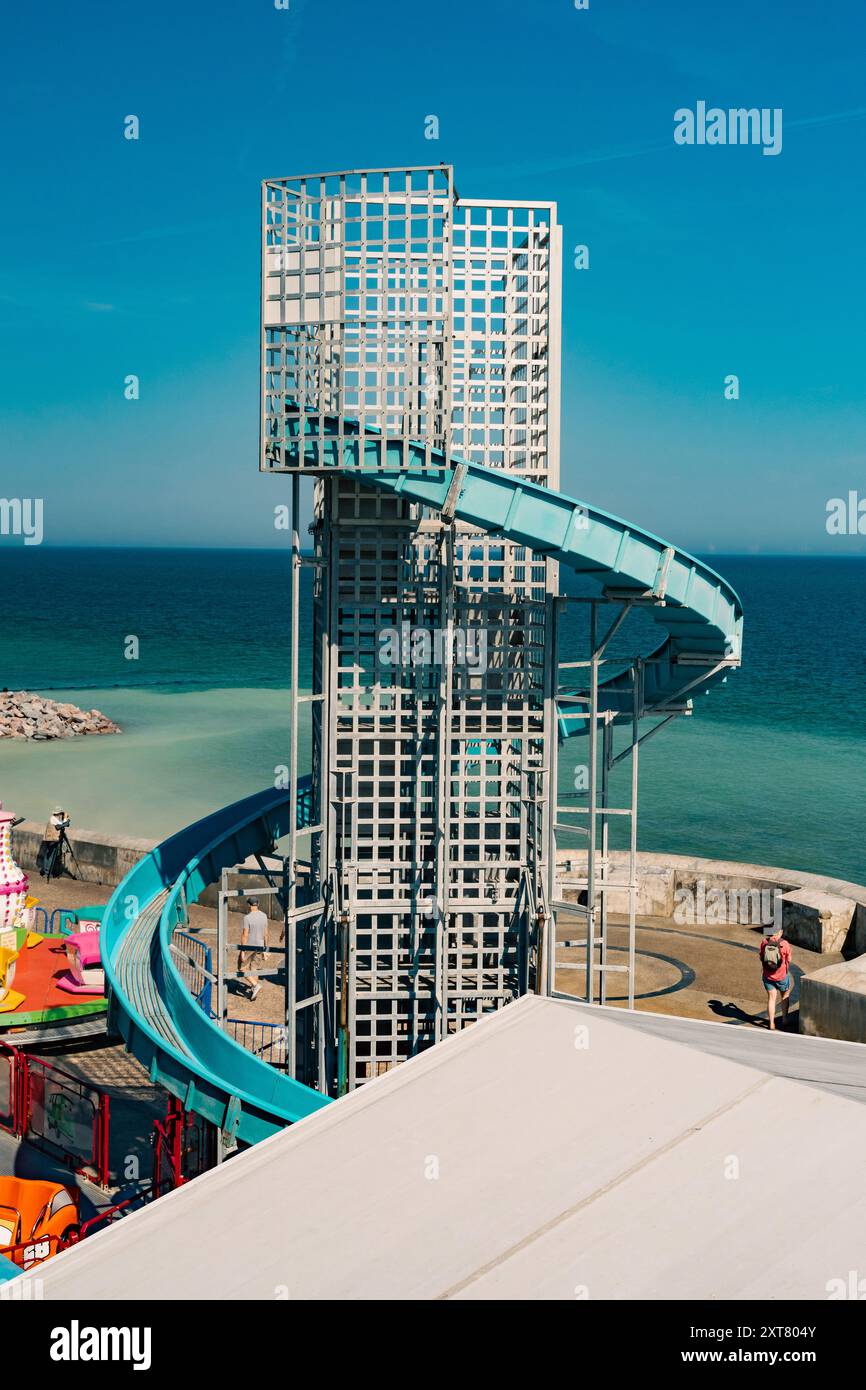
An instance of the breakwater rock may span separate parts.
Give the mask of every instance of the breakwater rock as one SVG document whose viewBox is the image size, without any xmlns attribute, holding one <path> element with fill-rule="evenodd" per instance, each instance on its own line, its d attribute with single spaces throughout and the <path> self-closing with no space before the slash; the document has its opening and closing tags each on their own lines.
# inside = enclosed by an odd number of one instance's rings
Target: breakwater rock
<svg viewBox="0 0 866 1390">
<path fill-rule="evenodd" d="M 24 739 L 37 741 L 75 737 L 96 734 L 109 734 L 123 732 L 119 727 L 98 710 L 84 711 L 70 703 L 58 702 L 23 691 L 0 693 L 0 738 Z"/>
</svg>

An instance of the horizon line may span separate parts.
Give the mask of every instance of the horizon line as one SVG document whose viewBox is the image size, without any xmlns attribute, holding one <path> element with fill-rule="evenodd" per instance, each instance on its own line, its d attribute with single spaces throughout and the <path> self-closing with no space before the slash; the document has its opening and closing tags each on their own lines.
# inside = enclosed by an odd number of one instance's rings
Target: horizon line
<svg viewBox="0 0 866 1390">
<path fill-rule="evenodd" d="M 237 545 L 233 544 L 195 545 L 164 544 L 159 542 L 136 542 L 112 544 L 96 542 L 80 542 L 65 544 L 41 544 L 37 547 L 14 544 L 0 544 L 0 555 L 7 552 L 40 550 L 63 551 L 138 551 L 147 550 L 191 553 L 202 552 L 275 553 L 291 554 L 290 542 L 283 547 L 275 545 Z M 721 556 L 735 558 L 846 559 L 866 559 L 866 548 L 858 551 L 786 550 L 739 550 L 695 545 L 694 550 L 698 555 Z M 300 554 L 313 554 L 315 548 L 300 546 Z"/>
</svg>

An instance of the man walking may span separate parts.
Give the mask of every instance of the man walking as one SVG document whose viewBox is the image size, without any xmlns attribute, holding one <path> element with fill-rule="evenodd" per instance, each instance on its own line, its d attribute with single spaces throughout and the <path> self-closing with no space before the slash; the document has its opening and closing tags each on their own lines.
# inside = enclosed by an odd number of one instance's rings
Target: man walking
<svg viewBox="0 0 866 1390">
<path fill-rule="evenodd" d="M 253 900 L 247 900 L 248 911 L 243 921 L 238 967 L 239 978 L 246 983 L 248 995 L 251 1001 L 256 999 L 262 988 L 256 972 L 264 962 L 264 958 L 269 949 L 268 938 L 268 918 Z M 247 970 L 252 967 L 251 973 L 247 975 Z"/>
<path fill-rule="evenodd" d="M 765 928 L 764 938 L 759 949 L 762 967 L 762 982 L 768 996 L 769 1031 L 776 1031 L 775 1019 L 776 1003 L 780 995 L 782 1003 L 782 1027 L 787 1021 L 790 997 L 793 987 L 793 976 L 790 969 L 791 955 L 791 945 L 782 938 L 782 927 L 772 924 Z"/>
</svg>

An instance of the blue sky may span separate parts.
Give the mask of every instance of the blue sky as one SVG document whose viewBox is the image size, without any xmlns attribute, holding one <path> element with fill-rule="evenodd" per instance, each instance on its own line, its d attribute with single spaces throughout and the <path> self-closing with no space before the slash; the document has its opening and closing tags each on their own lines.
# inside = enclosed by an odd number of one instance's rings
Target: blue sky
<svg viewBox="0 0 866 1390">
<path fill-rule="evenodd" d="M 828 538 L 824 523 L 827 498 L 866 489 L 863 334 L 866 104 L 862 65 L 866 22 L 860 0 L 695 3 L 691 0 L 592 0 L 586 12 L 570 0 L 440 0 L 432 6 L 389 0 L 290 0 L 287 12 L 267 0 L 73 5 L 51 1 L 7 11 L 0 71 L 5 210 L 0 229 L 0 319 L 4 339 L 2 495 L 43 496 L 47 543 L 272 545 L 272 508 L 288 489 L 257 472 L 258 215 L 260 178 L 316 169 L 450 161 L 464 196 L 557 199 L 564 230 L 563 488 L 694 550 L 840 553 L 866 550 L 866 538 Z M 674 112 L 702 100 L 711 105 L 783 108 L 783 150 L 774 158 L 753 147 L 680 147 L 673 142 Z M 141 376 L 141 400 L 123 400 L 125 374 Z M 590 246 L 590 271 L 574 270 L 571 247 Z M 739 375 L 741 399 L 725 401 L 724 377 Z M 140 117 L 140 141 L 123 139 L 123 119 Z M 439 116 L 440 140 L 424 140 L 424 117 Z"/>
</svg>

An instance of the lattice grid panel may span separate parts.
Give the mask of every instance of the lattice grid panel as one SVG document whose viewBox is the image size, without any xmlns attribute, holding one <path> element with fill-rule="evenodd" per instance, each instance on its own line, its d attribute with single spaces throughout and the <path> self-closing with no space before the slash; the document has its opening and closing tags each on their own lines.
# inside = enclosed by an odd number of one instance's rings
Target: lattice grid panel
<svg viewBox="0 0 866 1390">
<path fill-rule="evenodd" d="M 457 525 L 449 560 L 439 522 L 385 494 L 362 488 L 338 473 L 343 441 L 327 416 L 345 414 L 400 441 L 414 440 L 549 484 L 558 479 L 558 454 L 550 416 L 558 374 L 558 344 L 551 335 L 555 267 L 552 208 L 454 202 L 450 169 L 330 175 L 267 185 L 263 435 L 267 468 L 314 470 L 329 479 L 316 493 L 317 547 L 329 564 L 328 598 L 319 590 L 316 630 L 330 633 L 329 700 L 314 709 L 316 757 L 328 767 L 332 854 L 352 893 L 353 964 L 350 985 L 350 1084 L 360 1084 L 526 989 L 525 931 L 518 924 L 521 879 L 540 847 L 530 844 L 529 802 L 537 808 L 544 764 L 549 565 L 522 547 Z M 435 642 L 446 630 L 463 638 L 462 658 L 449 660 L 447 678 Z"/>
</svg>

